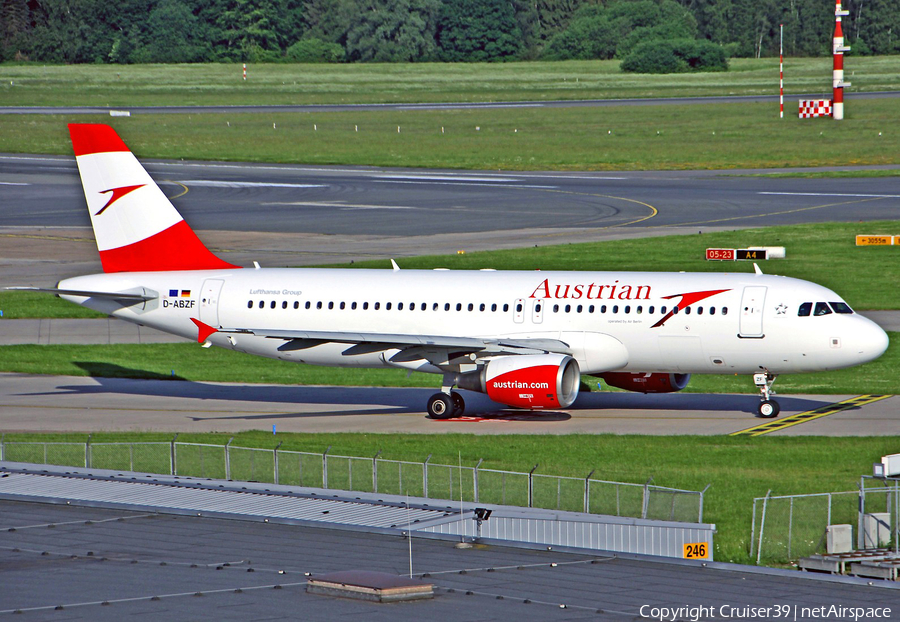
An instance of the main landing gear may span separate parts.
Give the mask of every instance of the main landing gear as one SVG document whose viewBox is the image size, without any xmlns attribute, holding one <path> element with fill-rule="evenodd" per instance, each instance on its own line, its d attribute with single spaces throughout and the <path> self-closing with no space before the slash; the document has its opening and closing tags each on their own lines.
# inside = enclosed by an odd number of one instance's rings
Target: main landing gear
<svg viewBox="0 0 900 622">
<path fill-rule="evenodd" d="M 427 407 L 428 415 L 434 419 L 448 419 L 460 416 L 465 412 L 465 402 L 462 396 L 457 392 L 448 390 L 448 392 L 443 392 L 433 395 L 428 401 Z"/>
<path fill-rule="evenodd" d="M 758 413 L 761 418 L 772 418 L 777 417 L 780 412 L 780 405 L 776 400 L 770 399 L 770 395 L 775 395 L 771 388 L 778 376 L 771 374 L 766 371 L 765 373 L 758 373 L 753 375 L 754 383 L 760 391 L 761 395 L 761 401 L 758 406 Z"/>
</svg>

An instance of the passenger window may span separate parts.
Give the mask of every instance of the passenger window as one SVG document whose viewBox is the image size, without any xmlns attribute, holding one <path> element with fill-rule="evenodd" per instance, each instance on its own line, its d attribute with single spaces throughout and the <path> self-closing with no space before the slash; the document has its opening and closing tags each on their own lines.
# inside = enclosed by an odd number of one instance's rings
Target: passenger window
<svg viewBox="0 0 900 622">
<path fill-rule="evenodd" d="M 357 308 L 357 303 L 355 302 L 354 301 L 351 305 L 351 310 L 356 310 Z"/>
<path fill-rule="evenodd" d="M 470 311 L 470 312 L 474 310 L 474 306 L 473 303 L 469 303 L 467 307 L 468 311 Z"/>
<path fill-rule="evenodd" d="M 346 305 L 345 306 L 345 302 L 341 301 L 339 306 L 341 310 L 344 310 Z"/>
<path fill-rule="evenodd" d="M 368 310 L 369 304 L 368 302 L 364 302 L 362 306 L 363 310 Z"/>
<path fill-rule="evenodd" d="M 625 314 L 629 314 L 631 310 L 631 309 L 630 305 L 626 305 L 624 308 L 624 312 Z"/>
<path fill-rule="evenodd" d="M 607 306 L 605 305 L 601 305 L 600 309 L 600 313 L 604 315 L 607 311 Z"/>
<path fill-rule="evenodd" d="M 445 311 L 449 311 L 450 309 L 450 303 L 445 303 L 444 308 Z"/>
<path fill-rule="evenodd" d="M 711 307 L 709 311 L 710 316 L 711 315 L 715 315 L 715 307 Z"/>
<path fill-rule="evenodd" d="M 509 307 L 508 303 L 503 305 L 503 312 L 508 312 L 509 308 Z"/>
<path fill-rule="evenodd" d="M 379 310 L 380 308 L 380 302 L 376 302 L 375 304 L 374 302 L 374 310 Z"/>
<path fill-rule="evenodd" d="M 270 304 L 270 308 L 273 309 L 276 307 L 276 301 L 272 300 Z"/>
<path fill-rule="evenodd" d="M 667 307 L 666 306 L 662 306 L 660 309 L 660 313 L 664 315 L 665 315 L 667 311 Z"/>
<path fill-rule="evenodd" d="M 387 302 L 385 306 L 385 309 L 389 311 L 390 309 L 391 311 L 392 304 L 391 302 Z"/>
<path fill-rule="evenodd" d="M 456 311 L 458 311 L 458 312 L 462 310 L 462 305 L 461 303 L 457 303 L 456 306 Z"/>
<path fill-rule="evenodd" d="M 565 307 L 565 311 L 566 313 L 570 313 L 571 311 L 571 305 L 567 304 Z"/>
<path fill-rule="evenodd" d="M 648 313 L 652 315 L 654 312 L 654 306 L 651 305 L 648 310 Z"/>
<path fill-rule="evenodd" d="M 399 304 L 398 302 L 397 309 L 399 310 L 403 310 L 403 304 L 401 301 Z"/>
<path fill-rule="evenodd" d="M 804 302 L 799 306 L 798 311 L 798 317 L 806 317 L 811 314 L 812 306 L 812 302 Z"/>
<path fill-rule="evenodd" d="M 317 304 L 316 308 L 320 310 L 322 309 L 323 305 L 324 304 L 320 301 L 318 301 Z"/>
<path fill-rule="evenodd" d="M 617 314 L 619 309 L 618 305 L 614 305 L 612 308 L 612 312 L 613 314 Z"/>
<path fill-rule="evenodd" d="M 588 308 L 588 313 L 593 314 L 595 311 L 595 307 L 594 305 L 590 305 Z"/>
<path fill-rule="evenodd" d="M 305 305 L 305 309 L 307 309 L 307 310 L 311 308 L 311 301 L 306 301 Z"/>
<path fill-rule="evenodd" d="M 422 311 L 426 311 L 427 309 L 427 304 L 423 302 L 422 304 L 421 302 L 421 306 L 420 310 Z M 437 304 L 435 302 L 435 309 L 437 308 Z"/>
<path fill-rule="evenodd" d="M 248 306 L 247 304 L 248 309 L 252 309 L 253 305 L 253 301 L 251 300 L 252 301 L 248 301 Z"/>
<path fill-rule="evenodd" d="M 847 304 L 843 302 L 831 302 L 830 304 L 832 308 L 836 313 L 841 314 L 852 314 L 853 312 L 851 308 Z"/>
<path fill-rule="evenodd" d="M 638 314 L 642 314 L 643 310 L 642 306 L 637 306 L 636 309 L 636 313 Z"/>
<path fill-rule="evenodd" d="M 690 315 L 691 311 L 691 309 L 689 306 L 684 309 L 684 313 L 687 315 Z"/>
<path fill-rule="evenodd" d="M 492 312 L 496 312 L 497 310 L 497 304 L 495 303 L 491 305 L 491 310 Z"/>
<path fill-rule="evenodd" d="M 299 309 L 299 301 L 295 301 L 293 305 L 294 310 Z"/>
<path fill-rule="evenodd" d="M 728 312 L 728 308 L 727 307 L 723 307 L 722 310 L 721 315 L 726 316 Z"/>
<path fill-rule="evenodd" d="M 288 305 L 287 301 L 283 301 L 282 305 L 282 309 L 287 309 Z"/>
<path fill-rule="evenodd" d="M 328 308 L 329 310 L 333 310 L 334 309 L 334 305 L 333 301 L 330 301 L 328 304 Z"/>
<path fill-rule="evenodd" d="M 542 308 L 542 305 L 539 301 L 535 306 L 535 311 L 538 313 L 540 313 Z"/>
<path fill-rule="evenodd" d="M 577 305 L 576 310 L 577 313 L 582 313 L 583 309 L 583 306 L 581 305 Z"/>
<path fill-rule="evenodd" d="M 553 311 L 554 313 L 558 313 L 560 308 L 558 304 L 554 304 Z"/>
<path fill-rule="evenodd" d="M 827 315 L 833 313 L 827 303 L 821 302 L 816 302 L 814 314 L 816 316 L 822 316 Z"/>
<path fill-rule="evenodd" d="M 679 308 L 677 305 L 673 307 L 672 312 L 674 314 L 678 314 L 679 312 Z"/>
<path fill-rule="evenodd" d="M 486 308 L 486 305 L 483 303 L 481 303 L 479 309 L 482 312 L 484 312 Z"/>
<path fill-rule="evenodd" d="M 702 315 L 703 311 L 703 307 L 698 307 L 697 309 L 697 313 L 698 315 Z"/>
</svg>

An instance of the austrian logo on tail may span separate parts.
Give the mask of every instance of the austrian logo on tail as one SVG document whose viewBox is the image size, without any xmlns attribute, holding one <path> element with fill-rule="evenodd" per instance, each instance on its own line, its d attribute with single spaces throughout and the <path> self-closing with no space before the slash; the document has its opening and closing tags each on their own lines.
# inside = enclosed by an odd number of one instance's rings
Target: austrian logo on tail
<svg viewBox="0 0 900 622">
<path fill-rule="evenodd" d="M 100 194 L 112 193 L 106 204 L 97 212 L 93 215 L 99 216 L 114 203 L 131 192 L 145 186 L 147 184 L 140 184 L 138 185 L 126 186 L 100 191 Z"/>
</svg>

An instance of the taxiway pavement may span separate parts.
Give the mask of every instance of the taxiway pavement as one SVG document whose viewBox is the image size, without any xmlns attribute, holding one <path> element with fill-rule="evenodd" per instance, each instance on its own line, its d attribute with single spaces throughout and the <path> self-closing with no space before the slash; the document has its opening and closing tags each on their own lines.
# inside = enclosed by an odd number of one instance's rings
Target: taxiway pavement
<svg viewBox="0 0 900 622">
<path fill-rule="evenodd" d="M 532 412 L 508 409 L 479 394 L 465 392 L 468 416 L 452 420 L 433 420 L 425 417 L 424 406 L 433 389 L 358 387 L 258 385 L 160 380 L 0 374 L 0 429 L 5 431 L 78 432 L 113 431 L 232 432 L 251 430 L 307 432 L 538 434 L 600 433 L 670 435 L 696 434 L 700 435 L 733 434 L 769 421 L 783 421 L 796 413 L 807 413 L 855 396 L 834 395 L 779 395 L 782 413 L 777 420 L 765 420 L 754 416 L 758 398 L 752 394 L 673 394 L 655 395 L 597 392 L 581 394 L 573 407 L 564 411 Z M 872 436 L 900 435 L 900 397 L 892 396 L 774 431 L 769 435 Z"/>
</svg>

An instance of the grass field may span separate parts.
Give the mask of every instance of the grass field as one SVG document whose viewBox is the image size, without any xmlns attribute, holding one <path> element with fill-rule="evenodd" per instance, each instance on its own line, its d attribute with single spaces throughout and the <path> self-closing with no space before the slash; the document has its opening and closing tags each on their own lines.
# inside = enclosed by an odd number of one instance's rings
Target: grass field
<svg viewBox="0 0 900 622">
<path fill-rule="evenodd" d="M 224 105 L 431 102 L 472 102 L 745 95 L 778 95 L 779 75 L 778 59 L 731 59 L 729 72 L 661 75 L 621 74 L 618 61 L 595 61 L 429 64 L 347 64 L 335 65 L 289 64 L 249 65 L 247 82 L 242 80 L 241 64 L 153 65 L 47 65 L 7 63 L 0 66 L 0 100 L 5 105 L 58 106 Z M 900 90 L 900 57 L 846 57 L 846 76 L 853 86 L 846 90 L 848 103 L 856 91 Z M 789 58 L 785 60 L 785 93 L 824 94 L 831 92 L 832 57 L 814 58 Z"/>
<path fill-rule="evenodd" d="M 592 435 L 550 436 L 399 435 L 359 434 L 273 434 L 262 432 L 248 432 L 235 435 L 234 446 L 271 448 L 283 441 L 282 450 L 321 452 L 331 445 L 330 454 L 371 457 L 381 449 L 383 458 L 422 461 L 430 454 L 432 463 L 471 466 L 484 457 L 484 468 L 529 471 L 537 463 L 539 473 L 580 477 L 595 469 L 594 478 L 643 484 L 652 476 L 654 484 L 698 491 L 711 484 L 704 502 L 704 521 L 717 524 L 715 559 L 719 561 L 749 562 L 749 540 L 753 497 L 763 497 L 769 489 L 773 495 L 854 490 L 861 474 L 871 473 L 871 464 L 884 455 L 898 451 L 898 438 L 726 437 L 675 436 L 671 437 Z M 171 434 L 93 433 L 91 442 L 171 441 Z M 5 434 L 5 440 L 86 441 L 86 435 Z M 180 434 L 179 441 L 224 444 L 231 434 Z"/>
<path fill-rule="evenodd" d="M 198 114 L 167 114 L 112 118 L 100 115 L 0 115 L 0 152 L 71 154 L 67 122 L 98 122 L 111 124 L 140 158 L 156 158 L 499 170 L 609 170 L 757 168 L 895 164 L 900 162 L 900 130 L 897 126 L 897 99 L 873 99 L 848 102 L 845 120 L 837 124 L 829 119 L 798 119 L 794 113 L 779 120 L 775 104 L 755 103 L 648 106 L 489 109 L 389 110 L 320 113 Z"/>
</svg>

